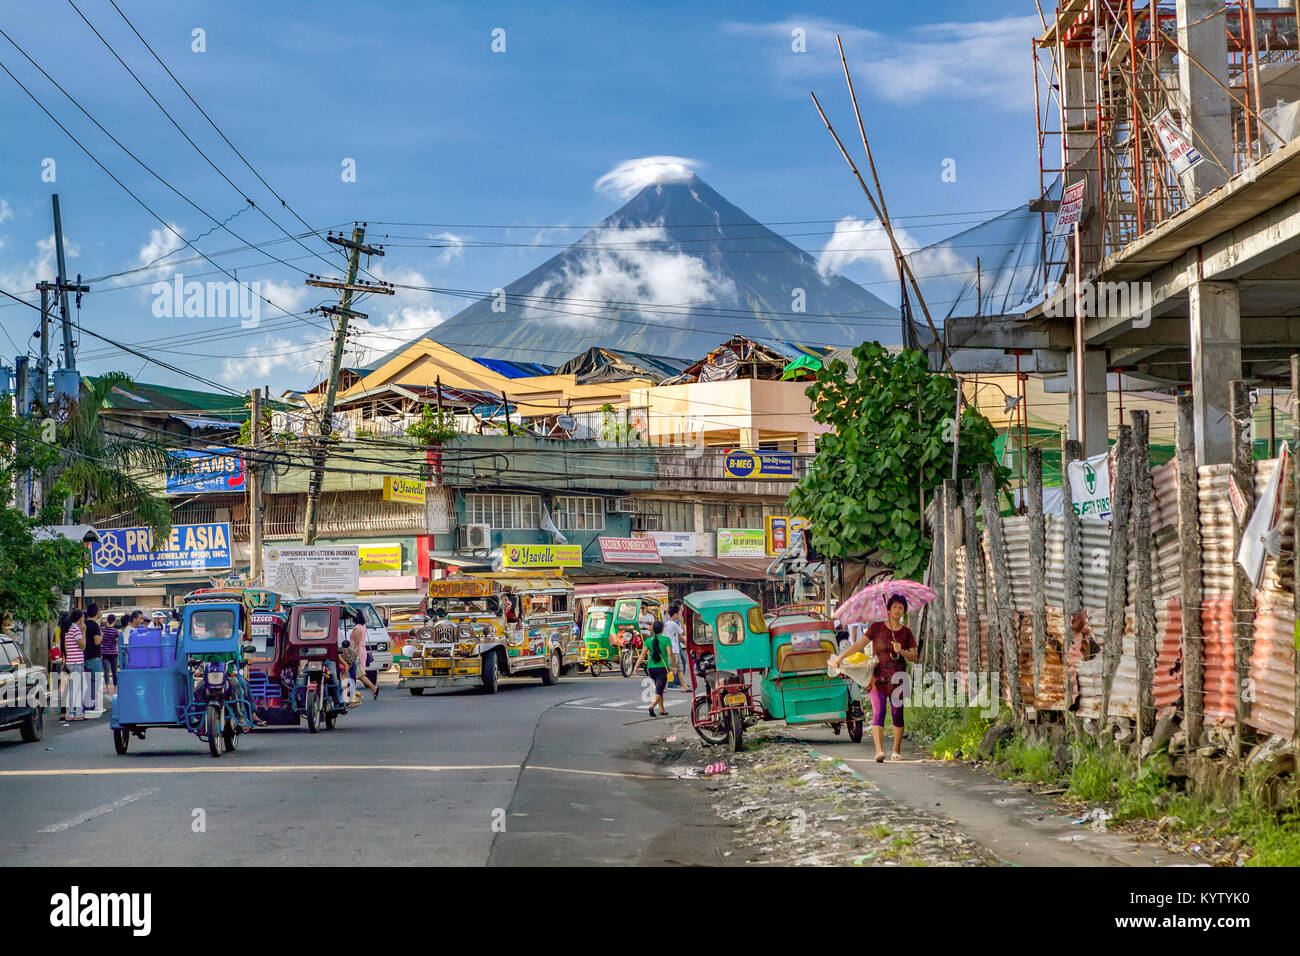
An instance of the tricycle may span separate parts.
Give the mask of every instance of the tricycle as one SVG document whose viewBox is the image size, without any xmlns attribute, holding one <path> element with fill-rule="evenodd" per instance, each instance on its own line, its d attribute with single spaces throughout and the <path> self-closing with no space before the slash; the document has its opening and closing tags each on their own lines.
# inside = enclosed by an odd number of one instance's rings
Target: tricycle
<svg viewBox="0 0 1300 956">
<path fill-rule="evenodd" d="M 590 675 L 596 678 L 604 668 L 612 669 L 614 660 L 618 661 L 620 673 L 626 678 L 633 675 L 636 660 L 647 634 L 642 633 L 641 616 L 647 610 L 656 620 L 660 619 L 661 607 L 657 602 L 634 598 L 625 598 L 616 601 L 613 605 L 593 604 L 588 606 L 584 623 L 582 657 Z"/>
<path fill-rule="evenodd" d="M 338 717 L 347 712 L 348 704 L 344 694 L 344 682 L 349 667 L 339 652 L 350 644 L 345 637 L 349 622 L 343 619 L 345 608 L 350 618 L 352 611 L 340 600 L 316 599 L 294 601 L 290 611 L 286 640 L 277 656 L 278 669 L 282 684 L 290 691 L 290 703 L 296 723 L 305 717 L 310 734 L 321 728 L 332 730 Z"/>
<path fill-rule="evenodd" d="M 243 643 L 252 610 L 241 591 L 210 589 L 185 596 L 178 630 L 138 629 L 122 642 L 118 689 L 110 711 L 110 725 L 117 754 L 127 754 L 132 737 L 143 740 L 150 728 L 184 728 L 208 744 L 212 758 L 236 749 L 238 735 L 253 730 L 253 708 L 245 668 L 254 645 Z"/>
<path fill-rule="evenodd" d="M 711 745 L 726 744 L 735 752 L 742 748 L 744 728 L 761 720 L 780 720 L 789 725 L 825 723 L 838 735 L 846 726 L 853 742 L 861 741 L 864 721 L 860 703 L 852 696 L 847 679 L 829 676 L 825 663 L 836 651 L 833 623 L 803 608 L 777 609 L 770 625 L 758 603 L 738 590 L 713 590 L 687 594 L 686 638 L 692 689 L 692 725 L 703 741 Z"/>
</svg>

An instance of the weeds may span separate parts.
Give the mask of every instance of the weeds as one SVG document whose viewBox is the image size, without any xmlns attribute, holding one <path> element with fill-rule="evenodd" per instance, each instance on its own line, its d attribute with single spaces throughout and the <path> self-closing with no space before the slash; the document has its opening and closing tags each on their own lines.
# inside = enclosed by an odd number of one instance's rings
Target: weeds
<svg viewBox="0 0 1300 956">
<path fill-rule="evenodd" d="M 1050 746 L 1045 743 L 1032 743 L 1017 737 L 1010 740 L 999 750 L 998 759 L 1000 770 L 1012 779 L 1042 784 L 1055 783 L 1060 777 L 1054 762 Z"/>
</svg>

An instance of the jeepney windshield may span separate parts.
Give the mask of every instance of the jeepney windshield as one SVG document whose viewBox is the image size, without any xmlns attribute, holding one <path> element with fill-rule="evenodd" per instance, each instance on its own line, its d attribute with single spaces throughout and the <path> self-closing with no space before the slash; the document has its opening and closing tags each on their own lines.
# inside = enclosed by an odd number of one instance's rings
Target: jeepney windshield
<svg viewBox="0 0 1300 956">
<path fill-rule="evenodd" d="M 436 610 L 441 610 L 449 616 L 471 614 L 479 615 L 498 616 L 500 612 L 500 604 L 496 595 L 476 598 L 455 598 L 430 601 L 429 606 L 429 614 L 432 619 Z"/>
<path fill-rule="evenodd" d="M 193 612 L 190 618 L 190 630 L 192 638 L 196 640 L 229 640 L 235 633 L 235 616 L 232 609 L 207 609 Z"/>
</svg>

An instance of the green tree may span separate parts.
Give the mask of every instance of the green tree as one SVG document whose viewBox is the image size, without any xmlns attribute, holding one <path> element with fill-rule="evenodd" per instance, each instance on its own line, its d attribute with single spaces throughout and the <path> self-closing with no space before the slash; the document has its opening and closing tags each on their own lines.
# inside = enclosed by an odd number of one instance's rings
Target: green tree
<svg viewBox="0 0 1300 956">
<path fill-rule="evenodd" d="M 58 596 L 76 585 L 85 551 L 84 544 L 59 538 L 38 540 L 33 530 L 41 524 L 56 523 L 61 519 L 61 493 L 65 487 L 56 482 L 46 499 L 47 503 L 41 514 L 30 516 L 22 509 L 7 504 L 0 508 L 0 614 L 21 621 L 37 623 L 52 619 L 58 612 Z M 58 445 L 41 440 L 39 422 L 16 419 L 6 395 L 0 395 L 0 481 L 6 489 L 13 489 L 15 480 L 19 479 L 20 500 L 25 497 L 28 475 L 48 474 L 59 460 Z"/>
<path fill-rule="evenodd" d="M 817 438 L 817 455 L 789 497 L 790 512 L 809 518 L 814 546 L 830 559 L 876 555 L 900 577 L 919 578 L 928 562 L 930 543 L 919 526 L 919 491 L 925 489 L 927 503 L 945 477 L 950 477 L 956 388 L 953 378 L 930 373 L 924 354 L 913 349 L 894 354 L 870 341 L 854 348 L 854 376 L 843 361 L 830 362 L 807 390 L 816 420 L 834 429 Z M 968 406 L 961 415 L 958 479 L 977 477 L 979 463 L 995 463 L 993 444 L 996 434 L 989 420 Z M 1010 471 L 995 466 L 999 487 L 1005 486 Z"/>
<path fill-rule="evenodd" d="M 426 403 L 421 410 L 421 417 L 407 427 L 406 434 L 422 445 L 439 445 L 451 440 L 457 433 L 454 413 Z"/>
</svg>

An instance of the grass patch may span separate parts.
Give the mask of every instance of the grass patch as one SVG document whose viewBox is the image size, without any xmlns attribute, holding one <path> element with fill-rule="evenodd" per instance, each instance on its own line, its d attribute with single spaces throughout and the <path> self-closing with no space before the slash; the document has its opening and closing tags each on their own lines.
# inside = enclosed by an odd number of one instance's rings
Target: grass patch
<svg viewBox="0 0 1300 956">
<path fill-rule="evenodd" d="M 1054 762 L 1050 746 L 1045 743 L 1031 743 L 1015 736 L 999 749 L 998 758 L 999 770 L 1012 779 L 1042 784 L 1055 783 L 1061 778 Z"/>
<path fill-rule="evenodd" d="M 909 708 L 908 719 L 910 729 L 920 737 L 930 741 L 930 751 L 934 757 L 947 760 L 974 757 L 980 742 L 994 720 L 984 716 L 978 708 L 918 708 Z"/>
</svg>

